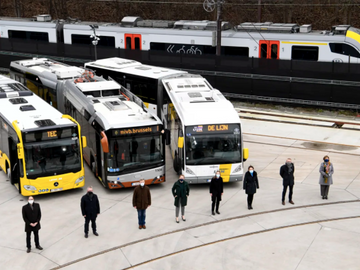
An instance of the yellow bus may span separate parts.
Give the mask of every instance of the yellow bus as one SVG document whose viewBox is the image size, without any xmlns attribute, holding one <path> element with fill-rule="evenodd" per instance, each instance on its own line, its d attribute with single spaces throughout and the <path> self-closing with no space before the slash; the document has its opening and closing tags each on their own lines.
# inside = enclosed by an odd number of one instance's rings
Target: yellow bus
<svg viewBox="0 0 360 270">
<path fill-rule="evenodd" d="M 0 75 L 0 167 L 6 174 L 10 181 L 19 191 L 23 196 L 31 196 L 83 187 L 85 183 L 85 177 L 82 148 L 86 146 L 86 138 L 81 136 L 80 125 L 70 116 L 62 114 L 19 82 Z"/>
</svg>

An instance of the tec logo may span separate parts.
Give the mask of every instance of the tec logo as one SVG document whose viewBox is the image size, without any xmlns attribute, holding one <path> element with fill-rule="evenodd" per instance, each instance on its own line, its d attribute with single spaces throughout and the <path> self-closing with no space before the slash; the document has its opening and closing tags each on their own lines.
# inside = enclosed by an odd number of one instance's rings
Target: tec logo
<svg viewBox="0 0 360 270">
<path fill-rule="evenodd" d="M 54 185 L 56 187 L 60 184 L 57 182 L 55 182 Z"/>
<path fill-rule="evenodd" d="M 49 189 L 41 189 L 37 191 L 40 193 L 45 192 L 47 192 L 49 191 Z"/>
</svg>

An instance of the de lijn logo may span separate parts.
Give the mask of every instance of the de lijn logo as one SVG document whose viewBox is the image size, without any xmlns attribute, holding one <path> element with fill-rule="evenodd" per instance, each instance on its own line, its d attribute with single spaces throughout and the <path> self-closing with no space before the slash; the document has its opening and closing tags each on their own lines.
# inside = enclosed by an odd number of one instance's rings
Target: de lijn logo
<svg viewBox="0 0 360 270">
<path fill-rule="evenodd" d="M 55 182 L 54 185 L 56 187 L 60 184 L 57 182 Z"/>
</svg>

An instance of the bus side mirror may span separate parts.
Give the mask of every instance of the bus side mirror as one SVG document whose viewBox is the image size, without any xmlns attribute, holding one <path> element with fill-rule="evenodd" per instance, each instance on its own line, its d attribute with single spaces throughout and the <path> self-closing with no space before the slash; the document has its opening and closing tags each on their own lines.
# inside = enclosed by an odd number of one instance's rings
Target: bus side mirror
<svg viewBox="0 0 360 270">
<path fill-rule="evenodd" d="M 18 159 L 23 159 L 24 158 L 22 150 L 22 144 L 20 143 L 18 144 L 17 145 L 17 149 Z"/>
<path fill-rule="evenodd" d="M 249 155 L 249 149 L 248 148 L 244 148 L 243 151 L 243 160 L 244 162 L 248 159 Z"/>
<path fill-rule="evenodd" d="M 85 136 L 82 136 L 82 146 L 83 148 L 87 147 L 87 140 Z"/>
<path fill-rule="evenodd" d="M 178 148 L 183 148 L 184 144 L 184 137 L 179 137 L 178 140 Z"/>
<path fill-rule="evenodd" d="M 166 129 L 165 130 L 165 141 L 166 145 L 170 145 L 170 130 Z"/>
<path fill-rule="evenodd" d="M 104 131 L 103 131 L 100 133 L 102 138 L 101 139 L 101 143 L 103 150 L 104 153 L 109 153 L 109 146 L 107 137 Z"/>
</svg>

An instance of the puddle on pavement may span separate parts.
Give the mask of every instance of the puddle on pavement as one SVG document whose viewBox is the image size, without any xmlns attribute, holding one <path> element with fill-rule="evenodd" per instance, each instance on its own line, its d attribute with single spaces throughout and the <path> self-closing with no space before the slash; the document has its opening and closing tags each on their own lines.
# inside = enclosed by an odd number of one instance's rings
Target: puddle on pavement
<svg viewBox="0 0 360 270">
<path fill-rule="evenodd" d="M 352 146 L 341 145 L 335 144 L 322 143 L 316 142 L 306 142 L 302 143 L 302 145 L 307 148 L 311 149 L 324 150 L 328 150 L 345 151 L 355 150 L 359 148 L 358 147 Z"/>
</svg>

